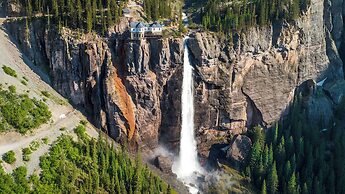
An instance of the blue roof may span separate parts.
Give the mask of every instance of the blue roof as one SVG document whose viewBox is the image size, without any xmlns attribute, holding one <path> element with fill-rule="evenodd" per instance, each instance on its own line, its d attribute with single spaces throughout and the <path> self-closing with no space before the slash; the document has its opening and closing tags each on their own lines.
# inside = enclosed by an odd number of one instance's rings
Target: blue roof
<svg viewBox="0 0 345 194">
<path fill-rule="evenodd" d="M 131 12 L 128 8 L 124 8 L 122 11 L 125 13 L 130 13 Z"/>
<path fill-rule="evenodd" d="M 157 28 L 162 28 L 162 25 L 158 23 L 157 24 L 156 22 L 151 24 L 148 26 L 152 27 Z"/>
<path fill-rule="evenodd" d="M 147 27 L 145 26 L 147 25 L 142 22 L 131 22 L 130 25 L 131 28 L 142 28 Z"/>
</svg>

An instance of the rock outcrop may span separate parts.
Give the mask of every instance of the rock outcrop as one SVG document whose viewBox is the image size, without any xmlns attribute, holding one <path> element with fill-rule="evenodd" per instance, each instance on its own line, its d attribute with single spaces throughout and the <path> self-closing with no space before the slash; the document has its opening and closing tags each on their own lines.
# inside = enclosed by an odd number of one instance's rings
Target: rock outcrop
<svg viewBox="0 0 345 194">
<path fill-rule="evenodd" d="M 171 171 L 172 166 L 172 162 L 169 157 L 159 156 L 157 156 L 154 161 L 154 165 L 163 172 L 168 174 L 172 174 L 172 169 Z"/>
<path fill-rule="evenodd" d="M 240 167 L 242 165 L 246 163 L 251 150 L 252 144 L 252 142 L 250 138 L 244 135 L 239 135 L 235 137 L 228 150 L 227 151 L 226 156 L 230 162 L 232 162 L 234 166 Z"/>
</svg>

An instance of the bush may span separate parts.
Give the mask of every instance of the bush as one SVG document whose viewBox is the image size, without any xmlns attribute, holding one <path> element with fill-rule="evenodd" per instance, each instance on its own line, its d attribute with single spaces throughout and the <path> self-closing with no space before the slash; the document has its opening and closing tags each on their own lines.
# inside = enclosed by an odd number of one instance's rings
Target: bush
<svg viewBox="0 0 345 194">
<path fill-rule="evenodd" d="M 38 141 L 35 141 L 31 142 L 29 146 L 32 151 L 36 151 L 40 146 L 40 143 Z"/>
<path fill-rule="evenodd" d="M 27 82 L 30 80 L 26 77 L 24 76 L 22 78 Z"/>
<path fill-rule="evenodd" d="M 10 151 L 6 153 L 5 153 L 2 158 L 3 160 L 4 161 L 9 164 L 13 164 L 16 160 L 15 154 L 14 151 Z"/>
<path fill-rule="evenodd" d="M 50 97 L 50 93 L 47 91 L 41 91 L 42 95 L 48 98 Z"/>
<path fill-rule="evenodd" d="M 25 80 L 21 80 L 21 83 L 26 86 L 27 86 L 27 82 Z"/>
<path fill-rule="evenodd" d="M 16 93 L 16 87 L 12 85 L 8 87 L 9 91 L 14 94 Z"/>
<path fill-rule="evenodd" d="M 58 130 L 62 131 L 66 131 L 68 129 L 66 127 L 62 127 Z"/>
<path fill-rule="evenodd" d="M 80 136 L 80 138 L 85 136 L 86 129 L 84 125 L 81 124 L 77 126 L 74 130 L 74 131 L 77 135 L 79 138 Z"/>
<path fill-rule="evenodd" d="M 8 75 L 12 76 L 13 77 L 17 77 L 16 71 L 9 67 L 4 65 L 2 68 L 4 72 Z"/>
<path fill-rule="evenodd" d="M 49 142 L 49 141 L 48 137 L 44 137 L 43 139 L 42 137 L 42 140 L 44 144 L 48 144 Z"/>
<path fill-rule="evenodd" d="M 22 156 L 24 161 L 29 161 L 30 160 L 30 156 L 32 152 L 33 151 L 29 148 L 23 148 L 22 151 Z"/>
<path fill-rule="evenodd" d="M 42 102 L 35 99 L 30 99 L 27 94 L 23 95 L 19 95 L 15 93 L 15 87 L 10 85 L 9 90 L 11 91 L 2 90 L 0 87 L 0 120 L 1 122 L 9 125 L 3 129 L 5 127 L 0 125 L 1 130 L 5 130 L 13 128 L 19 132 L 23 134 L 32 129 L 40 126 L 41 124 L 46 123 L 50 120 L 51 116 L 51 112 L 49 110 L 47 105 Z"/>
<path fill-rule="evenodd" d="M 87 125 L 87 121 L 85 120 L 81 120 L 80 123 L 81 125 L 86 126 Z"/>
</svg>

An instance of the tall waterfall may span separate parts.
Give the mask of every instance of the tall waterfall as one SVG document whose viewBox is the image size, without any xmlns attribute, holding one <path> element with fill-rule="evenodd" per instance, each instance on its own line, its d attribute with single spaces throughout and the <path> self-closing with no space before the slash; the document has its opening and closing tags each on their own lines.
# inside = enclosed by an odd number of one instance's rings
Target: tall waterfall
<svg viewBox="0 0 345 194">
<path fill-rule="evenodd" d="M 195 185 L 196 181 L 196 173 L 202 173 L 201 167 L 198 161 L 197 152 L 197 144 L 195 139 L 194 130 L 194 106 L 193 83 L 193 69 L 190 64 L 189 57 L 189 52 L 186 44 L 188 37 L 184 41 L 184 55 L 183 74 L 182 95 L 181 99 L 182 107 L 182 125 L 180 141 L 180 148 L 179 157 L 174 163 L 173 167 L 173 171 L 177 176 L 181 180 L 188 186 L 190 187 L 190 192 L 195 194 L 198 190 L 195 188 L 193 188 L 189 185 Z"/>
</svg>

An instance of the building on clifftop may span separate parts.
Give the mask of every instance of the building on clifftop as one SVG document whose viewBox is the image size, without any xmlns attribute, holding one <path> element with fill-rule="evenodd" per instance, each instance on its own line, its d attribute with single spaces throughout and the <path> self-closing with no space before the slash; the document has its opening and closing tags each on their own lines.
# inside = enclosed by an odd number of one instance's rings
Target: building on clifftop
<svg viewBox="0 0 345 194">
<path fill-rule="evenodd" d="M 155 22 L 151 24 L 147 24 L 142 22 L 131 22 L 130 25 L 131 40 L 140 40 L 146 38 L 158 38 L 162 37 L 162 35 L 163 25 L 159 24 L 160 23 Z"/>
</svg>

